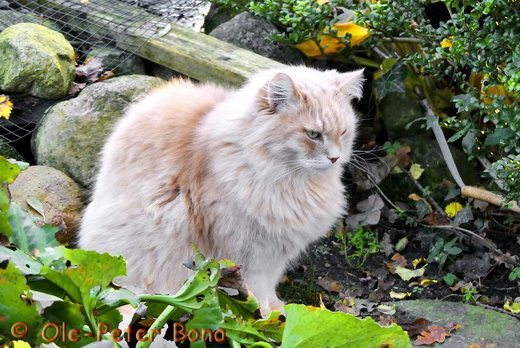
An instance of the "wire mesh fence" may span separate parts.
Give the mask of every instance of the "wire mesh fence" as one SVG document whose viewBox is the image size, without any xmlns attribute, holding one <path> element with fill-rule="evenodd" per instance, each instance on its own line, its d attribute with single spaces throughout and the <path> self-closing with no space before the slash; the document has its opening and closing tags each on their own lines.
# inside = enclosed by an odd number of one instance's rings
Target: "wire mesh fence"
<svg viewBox="0 0 520 348">
<path fill-rule="evenodd" d="M 98 57 L 102 59 L 104 68 L 113 71 L 124 65 L 127 60 L 133 57 L 146 41 L 156 36 L 160 36 L 167 32 L 172 21 L 191 28 L 201 21 L 201 8 L 205 5 L 205 0 L 0 0 L 0 31 L 13 24 L 27 22 L 40 24 L 62 33 L 75 49 L 78 63 L 84 62 L 86 58 Z M 0 142 L 7 143 L 15 141 L 30 134 L 38 121 L 33 119 L 24 112 L 25 116 L 18 113 L 9 119 L 0 118 Z M 26 106 L 27 102 L 24 97 L 10 94 L 13 104 Z"/>
</svg>

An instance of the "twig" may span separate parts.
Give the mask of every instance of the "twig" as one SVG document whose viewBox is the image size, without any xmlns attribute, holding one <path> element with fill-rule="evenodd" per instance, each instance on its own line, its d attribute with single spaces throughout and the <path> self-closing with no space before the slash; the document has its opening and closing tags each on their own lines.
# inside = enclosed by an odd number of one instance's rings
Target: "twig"
<svg viewBox="0 0 520 348">
<path fill-rule="evenodd" d="M 503 313 L 510 315 L 517 318 L 520 318 L 520 315 L 518 314 L 513 313 L 497 307 L 492 306 L 478 302 L 475 303 L 475 304 L 482 307 L 489 309 L 490 309 Z"/>
<path fill-rule="evenodd" d="M 443 216 L 448 216 L 445 212 L 440 206 L 434 199 L 431 195 L 425 195 L 425 190 L 423 186 L 419 183 L 407 169 L 401 166 L 399 166 L 399 167 L 415 185 L 422 193 L 422 194 L 426 196 L 426 198 L 431 205 Z"/>
</svg>

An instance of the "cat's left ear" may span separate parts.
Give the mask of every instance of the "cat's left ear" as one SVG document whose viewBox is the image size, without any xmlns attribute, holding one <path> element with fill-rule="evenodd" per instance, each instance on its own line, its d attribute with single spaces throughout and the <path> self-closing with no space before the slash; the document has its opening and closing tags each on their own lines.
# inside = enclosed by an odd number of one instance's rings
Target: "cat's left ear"
<svg viewBox="0 0 520 348">
<path fill-rule="evenodd" d="M 293 106 L 297 104 L 301 95 L 295 84 L 289 75 L 281 72 L 275 75 L 264 87 L 262 91 L 264 95 L 262 97 L 264 103 L 274 112 L 279 111 L 284 108 Z"/>
<path fill-rule="evenodd" d="M 345 94 L 352 98 L 361 99 L 363 92 L 363 84 L 365 80 L 364 75 L 364 69 L 343 73 L 338 74 L 336 81 L 340 91 Z"/>
</svg>

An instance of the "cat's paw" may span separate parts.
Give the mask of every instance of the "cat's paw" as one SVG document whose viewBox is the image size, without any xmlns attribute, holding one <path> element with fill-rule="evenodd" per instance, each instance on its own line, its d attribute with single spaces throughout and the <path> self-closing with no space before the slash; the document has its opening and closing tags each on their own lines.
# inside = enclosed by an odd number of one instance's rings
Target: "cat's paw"
<svg viewBox="0 0 520 348">
<path fill-rule="evenodd" d="M 261 306 L 260 308 L 260 312 L 262 316 L 263 317 L 267 317 L 271 311 L 279 311 L 281 314 L 285 315 L 285 313 L 283 307 L 285 304 L 284 302 L 278 299 L 274 299 L 274 300 L 269 301 L 267 305 L 265 306 Z"/>
</svg>

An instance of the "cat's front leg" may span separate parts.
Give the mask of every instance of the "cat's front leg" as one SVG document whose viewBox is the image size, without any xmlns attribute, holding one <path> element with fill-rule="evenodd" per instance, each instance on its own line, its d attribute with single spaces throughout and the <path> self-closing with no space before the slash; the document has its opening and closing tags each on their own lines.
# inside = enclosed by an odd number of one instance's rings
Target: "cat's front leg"
<svg viewBox="0 0 520 348">
<path fill-rule="evenodd" d="M 285 303 L 279 299 L 276 293 L 276 287 L 283 273 L 285 267 L 276 267 L 276 269 L 268 268 L 252 270 L 252 269 L 245 272 L 244 277 L 249 291 L 258 301 L 260 308 L 261 315 L 264 317 L 268 315 L 271 311 L 275 310 L 283 312 L 283 307 Z"/>
</svg>

